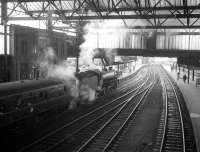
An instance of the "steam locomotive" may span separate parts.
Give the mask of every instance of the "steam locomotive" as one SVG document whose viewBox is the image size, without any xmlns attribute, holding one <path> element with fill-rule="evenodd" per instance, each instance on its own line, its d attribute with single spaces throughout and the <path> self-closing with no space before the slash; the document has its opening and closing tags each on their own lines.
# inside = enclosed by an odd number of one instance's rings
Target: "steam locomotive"
<svg viewBox="0 0 200 152">
<path fill-rule="evenodd" d="M 77 92 L 79 93 L 79 98 L 89 100 L 93 100 L 98 96 L 104 95 L 108 93 L 117 88 L 118 83 L 118 79 L 117 73 L 113 70 L 106 71 L 92 70 L 86 70 L 88 71 L 81 72 L 76 74 L 77 79 L 79 80 L 76 86 L 78 88 Z"/>
<path fill-rule="evenodd" d="M 110 68 L 108 70 L 105 66 L 103 71 L 98 70 L 88 70 L 81 72 L 75 74 L 76 79 L 72 79 L 69 87 L 69 84 L 55 78 L 54 79 L 30 80 L 26 80 L 0 84 L 0 126 L 6 123 L 6 124 L 31 116 L 46 112 L 50 109 L 55 109 L 59 107 L 68 107 L 73 99 L 77 99 L 80 101 L 93 101 L 97 96 L 101 96 L 106 94 L 117 88 L 118 82 L 118 76 L 116 72 Z"/>
<path fill-rule="evenodd" d="M 94 51 L 93 62 L 95 65 L 101 69 L 103 69 L 101 71 L 97 69 L 93 70 L 89 70 L 82 72 L 77 73 L 76 76 L 78 80 L 78 82 L 75 86 L 77 87 L 71 92 L 77 92 L 76 97 L 78 97 L 82 100 L 87 100 L 91 101 L 95 99 L 97 96 L 104 95 L 108 93 L 117 88 L 118 82 L 118 73 L 114 70 L 112 70 L 112 66 L 109 66 L 113 63 L 111 63 L 111 59 L 109 59 L 104 50 L 100 49 L 95 49 Z"/>
<path fill-rule="evenodd" d="M 32 80 L 27 80 L 8 83 L 2 83 L 0 89 L 0 126 L 4 124 L 8 124 L 25 118 L 30 116 L 39 114 L 44 112 L 50 109 L 55 109 L 59 107 L 68 107 L 71 101 L 71 100 L 75 99 L 91 101 L 95 99 L 98 96 L 104 95 L 117 87 L 117 76 L 116 72 L 112 70 L 99 72 L 99 70 L 88 70 L 86 71 L 77 73 L 76 76 L 77 80 L 71 80 L 75 83 L 70 87 L 65 83 L 59 80 L 54 79 Z M 54 100 L 58 98 L 60 101 Z M 72 95 L 76 93 L 76 96 Z"/>
</svg>

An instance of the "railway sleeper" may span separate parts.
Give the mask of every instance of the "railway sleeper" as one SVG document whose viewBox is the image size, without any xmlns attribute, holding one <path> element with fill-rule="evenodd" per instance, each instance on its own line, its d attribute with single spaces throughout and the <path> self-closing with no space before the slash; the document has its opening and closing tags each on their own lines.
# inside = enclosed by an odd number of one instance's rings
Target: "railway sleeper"
<svg viewBox="0 0 200 152">
<path fill-rule="evenodd" d="M 171 134 L 175 134 L 179 133 L 182 134 L 181 128 L 176 129 L 178 128 L 169 128 L 168 127 L 167 132 Z"/>
<path fill-rule="evenodd" d="M 169 146 L 165 146 L 164 149 L 167 150 L 176 150 L 178 152 L 179 151 L 183 152 L 183 147 L 181 146 L 176 146 L 176 147 L 173 145 L 167 145 Z"/>
<path fill-rule="evenodd" d="M 102 145 L 98 144 L 93 145 L 88 146 L 87 150 L 88 149 L 92 149 L 94 148 L 97 149 L 95 148 L 99 149 L 103 149 L 105 145 L 106 144 L 100 144 Z"/>
<path fill-rule="evenodd" d="M 171 123 L 166 126 L 171 129 L 171 128 L 175 128 L 182 129 L 181 126 L 181 124 L 173 123 Z"/>
<path fill-rule="evenodd" d="M 87 152 L 98 152 L 102 149 L 98 148 L 94 147 L 96 148 L 89 148 L 86 150 L 84 151 Z"/>
<path fill-rule="evenodd" d="M 171 143 L 167 143 L 166 142 L 165 147 L 170 147 L 179 148 L 183 148 L 182 144 L 177 144 Z"/>
<path fill-rule="evenodd" d="M 168 124 L 179 124 L 181 127 L 181 122 L 179 118 L 179 120 L 177 119 L 173 119 L 172 117 L 168 119 Z"/>
<path fill-rule="evenodd" d="M 95 147 L 103 149 L 105 147 L 106 143 L 105 143 L 101 142 L 103 143 L 99 143 L 97 144 L 91 145 L 91 147 Z"/>
<path fill-rule="evenodd" d="M 182 141 L 178 140 L 177 141 L 177 137 L 176 140 L 168 138 L 165 143 L 165 145 L 169 144 L 177 146 L 175 145 L 182 145 Z"/>
<path fill-rule="evenodd" d="M 182 133 L 178 132 L 171 131 L 167 131 L 168 134 L 170 134 L 182 136 Z"/>
<path fill-rule="evenodd" d="M 99 138 L 94 141 L 96 143 L 101 142 L 105 142 L 106 143 L 109 139 L 105 137 L 103 138 Z"/>
<path fill-rule="evenodd" d="M 182 140 L 182 135 L 180 134 L 166 134 L 166 137 L 180 137 Z"/>
<path fill-rule="evenodd" d="M 180 119 L 178 119 L 178 116 L 174 118 L 175 117 L 169 116 L 168 118 L 168 122 L 173 123 L 179 123 L 180 125 Z"/>
<path fill-rule="evenodd" d="M 180 120 L 175 121 L 177 120 L 169 120 L 168 123 L 170 125 L 180 125 L 181 127 L 181 123 Z"/>
<path fill-rule="evenodd" d="M 179 138 L 183 137 L 181 136 L 178 134 L 179 135 L 175 134 L 176 135 L 172 134 L 167 134 L 166 137 L 176 138 L 177 140 L 177 137 L 181 137 Z"/>
<path fill-rule="evenodd" d="M 181 131 L 182 130 L 180 126 L 168 125 L 166 126 L 170 129 L 168 130 L 172 130 Z"/>
</svg>

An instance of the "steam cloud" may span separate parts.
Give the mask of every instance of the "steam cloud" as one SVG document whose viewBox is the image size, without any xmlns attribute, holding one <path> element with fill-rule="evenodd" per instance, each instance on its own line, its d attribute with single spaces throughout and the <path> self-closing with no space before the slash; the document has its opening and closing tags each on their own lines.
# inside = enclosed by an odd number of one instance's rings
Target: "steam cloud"
<svg viewBox="0 0 200 152">
<path fill-rule="evenodd" d="M 66 83 L 69 83 L 71 79 L 76 79 L 74 75 L 75 67 L 68 65 L 64 61 L 60 62 L 55 54 L 53 49 L 50 47 L 48 47 L 44 49 L 38 60 L 40 66 L 41 76 L 47 78 L 55 78 L 60 80 Z"/>
<path fill-rule="evenodd" d="M 84 84 L 79 87 L 78 87 L 80 83 L 78 79 L 76 78 L 74 74 L 75 70 L 75 67 L 68 65 L 64 62 L 59 60 L 51 47 L 46 47 L 42 52 L 38 60 L 38 62 L 40 66 L 40 70 L 42 77 L 49 78 L 55 78 L 60 80 L 64 82 L 68 85 L 71 90 L 71 96 L 75 97 L 74 98 L 71 102 L 71 107 L 69 108 L 73 108 L 73 106 L 77 104 L 77 100 L 76 99 L 78 99 L 80 94 L 85 100 L 87 98 L 90 102 L 94 100 L 95 96 L 95 89 L 88 84 Z M 120 20 L 115 21 L 115 22 L 106 20 L 104 21 L 88 23 L 84 28 L 85 33 L 84 37 L 85 41 L 80 46 L 80 51 L 81 49 L 79 61 L 80 65 L 85 65 L 89 67 L 89 69 L 93 69 L 98 67 L 93 63 L 94 49 L 100 47 L 99 44 L 100 43 L 98 39 L 105 35 L 105 34 L 109 35 L 107 29 L 112 29 L 111 32 L 113 37 L 117 36 L 121 37 L 126 35 L 126 32 L 120 32 L 114 27 L 122 27 L 124 23 Z M 113 56 L 115 56 L 116 52 L 111 49 L 107 49 L 105 52 L 106 56 L 112 61 Z M 110 64 L 112 64 L 111 61 Z"/>
<path fill-rule="evenodd" d="M 70 90 L 70 94 L 73 98 L 70 102 L 70 104 L 69 109 L 73 109 L 77 106 L 77 102 L 81 102 L 79 100 L 79 95 L 83 96 L 82 97 L 82 100 L 86 100 L 86 98 L 89 102 L 94 100 L 95 96 L 95 93 L 93 89 L 86 84 L 80 86 L 80 88 L 78 87 L 80 83 L 78 79 L 75 76 L 75 67 L 73 66 L 68 65 L 66 62 L 62 61 L 60 62 L 56 55 L 55 56 L 54 50 L 50 47 L 46 47 L 42 52 L 40 55 L 40 56 L 37 61 L 40 66 L 40 72 L 42 77 L 45 78 L 52 78 L 57 79 L 62 81 L 67 85 Z"/>
<path fill-rule="evenodd" d="M 80 51 L 81 49 L 80 56 L 80 64 L 82 65 L 86 64 L 87 65 L 91 68 L 97 68 L 92 61 L 92 57 L 94 56 L 94 50 L 97 48 L 104 48 L 103 43 L 105 42 L 109 44 L 109 41 L 112 41 L 112 39 L 117 37 L 118 38 L 125 37 L 127 33 L 126 34 L 126 30 L 121 30 L 119 33 L 119 29 L 116 28 L 124 27 L 124 22 L 121 20 L 111 20 L 113 21 L 107 20 L 102 20 L 104 21 L 93 22 L 86 24 L 85 28 L 84 26 L 84 32 L 86 33 L 84 36 L 84 40 L 85 40 L 80 46 Z M 114 60 L 112 59 L 116 54 L 117 53 L 113 50 L 115 49 L 106 49 L 105 51 L 106 57 L 110 59 L 110 61 Z"/>
</svg>

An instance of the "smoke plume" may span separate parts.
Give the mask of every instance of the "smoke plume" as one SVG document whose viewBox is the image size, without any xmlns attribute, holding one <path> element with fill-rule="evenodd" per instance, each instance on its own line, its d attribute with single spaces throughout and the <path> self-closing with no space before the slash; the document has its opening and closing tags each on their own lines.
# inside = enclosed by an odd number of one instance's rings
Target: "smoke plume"
<svg viewBox="0 0 200 152">
<path fill-rule="evenodd" d="M 80 46 L 80 51 L 81 49 L 80 56 L 80 63 L 81 65 L 85 64 L 89 66 L 91 68 L 96 68 L 96 67 L 93 62 L 92 59 L 94 55 L 94 51 L 96 48 L 108 48 L 110 47 L 110 49 L 106 49 L 105 52 L 106 57 L 109 58 L 111 64 L 114 56 L 116 55 L 116 53 L 113 48 L 115 47 L 113 45 L 108 42 L 112 41 L 112 40 L 117 38 L 119 39 L 126 36 L 126 30 L 119 30 L 120 27 L 124 27 L 124 22 L 121 20 L 111 20 L 113 21 L 107 20 L 102 20 L 104 21 L 92 22 L 88 23 L 84 28 L 84 32 L 86 33 L 84 36 L 84 40 L 85 40 Z M 107 47 L 106 46 L 105 42 L 108 44 L 110 44 L 111 45 Z"/>
<path fill-rule="evenodd" d="M 59 61 L 59 60 L 55 54 L 53 49 L 51 47 L 47 47 L 43 49 L 39 57 L 37 62 L 38 62 L 40 69 L 41 77 L 46 78 L 51 78 L 58 79 L 66 83 L 69 87 L 73 84 L 71 84 L 71 80 L 76 80 L 76 79 L 75 75 L 74 77 L 75 67 L 69 65 L 65 62 L 63 61 Z"/>
<path fill-rule="evenodd" d="M 78 80 L 74 74 L 75 72 L 75 67 L 67 64 L 63 61 L 59 61 L 58 57 L 55 55 L 54 50 L 50 47 L 46 47 L 42 52 L 39 57 L 38 62 L 39 63 L 41 76 L 45 78 L 55 78 L 60 80 L 66 83 L 70 89 L 71 90 L 71 94 L 74 98 L 71 102 L 72 107 L 77 104 L 78 100 L 81 96 L 82 100 L 88 99 L 89 103 L 91 103 L 95 98 L 95 88 L 90 84 L 90 80 L 84 80 L 88 82 L 83 84 L 79 79 Z M 96 48 L 100 48 L 104 45 L 102 45 L 102 40 L 107 41 L 108 41 L 109 44 L 109 40 L 115 37 L 116 37 L 120 38 L 125 36 L 127 32 L 123 31 L 119 31 L 116 27 L 123 27 L 124 25 L 123 21 L 119 20 L 114 21 L 104 20 L 103 21 L 95 22 L 88 23 L 84 28 L 84 32 L 86 33 L 84 36 L 84 42 L 80 45 L 80 49 L 81 51 L 79 55 L 80 56 L 79 61 L 80 65 L 82 66 L 84 65 L 91 69 L 97 68 L 95 64 L 93 62 L 94 51 Z M 112 64 L 113 59 L 116 54 L 116 52 L 112 49 L 108 49 L 105 52 L 106 57 L 110 60 L 108 64 Z"/>
</svg>

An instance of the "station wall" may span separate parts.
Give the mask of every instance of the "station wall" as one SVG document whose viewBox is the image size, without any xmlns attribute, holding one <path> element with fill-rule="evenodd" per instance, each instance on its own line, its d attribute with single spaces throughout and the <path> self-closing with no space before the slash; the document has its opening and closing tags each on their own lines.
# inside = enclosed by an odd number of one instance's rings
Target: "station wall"
<svg viewBox="0 0 200 152">
<path fill-rule="evenodd" d="M 75 38 L 71 36 L 67 36 L 66 34 L 55 32 L 52 33 L 52 42 L 50 45 L 46 30 L 44 30 L 16 25 L 11 25 L 10 28 L 10 34 L 11 32 L 10 41 L 10 56 L 12 57 L 11 61 L 13 66 L 10 68 L 12 68 L 12 72 L 9 79 L 11 81 L 29 79 L 34 79 L 38 76 L 37 73 L 36 75 L 38 66 L 37 59 L 41 52 L 46 46 L 50 46 L 53 48 L 58 60 L 63 60 L 67 58 L 69 56 L 74 56 L 73 52 L 74 52 L 73 48 L 75 40 Z"/>
<path fill-rule="evenodd" d="M 162 32 L 138 33 L 131 33 L 127 34 L 124 36 L 119 34 L 118 36 L 112 35 L 112 34 L 105 37 L 101 36 L 99 38 L 99 42 L 98 44 L 99 48 L 121 48 L 140 49 L 158 49 L 171 50 L 169 49 L 178 50 L 200 50 L 200 32 L 195 33 L 197 34 L 185 33 L 185 34 L 180 32 L 174 33 Z"/>
<path fill-rule="evenodd" d="M 200 35 L 170 35 L 164 34 L 166 35 L 157 35 L 156 44 L 156 48 L 159 49 L 171 49 L 182 50 L 180 49 L 185 50 L 200 50 Z"/>
</svg>

